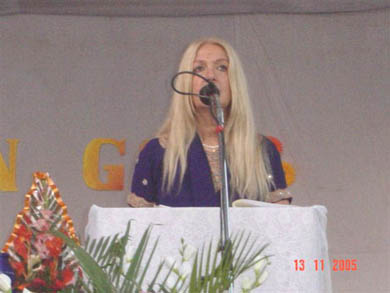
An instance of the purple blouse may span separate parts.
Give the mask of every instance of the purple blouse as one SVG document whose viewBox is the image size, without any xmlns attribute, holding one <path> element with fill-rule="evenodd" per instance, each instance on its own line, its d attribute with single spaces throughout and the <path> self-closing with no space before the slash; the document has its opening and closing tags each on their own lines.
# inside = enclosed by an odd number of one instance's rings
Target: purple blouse
<svg viewBox="0 0 390 293">
<path fill-rule="evenodd" d="M 168 193 L 161 188 L 163 184 L 162 179 L 164 149 L 160 144 L 158 138 L 154 138 L 148 142 L 140 153 L 134 172 L 132 183 L 131 192 L 137 196 L 143 198 L 149 202 L 174 207 L 213 207 L 220 206 L 220 191 L 215 192 L 211 175 L 211 171 L 206 154 L 204 150 L 199 136 L 195 135 L 194 139 L 189 147 L 187 159 L 187 169 L 184 176 L 181 188 L 179 190 L 179 178 L 180 170 L 177 172 L 172 191 Z M 268 172 L 273 175 L 274 186 L 270 186 L 270 190 L 286 188 L 285 176 L 282 167 L 279 153 L 273 143 L 264 136 L 262 142 L 263 154 Z M 246 198 L 245 195 L 232 194 L 233 201 L 239 198 Z"/>
</svg>

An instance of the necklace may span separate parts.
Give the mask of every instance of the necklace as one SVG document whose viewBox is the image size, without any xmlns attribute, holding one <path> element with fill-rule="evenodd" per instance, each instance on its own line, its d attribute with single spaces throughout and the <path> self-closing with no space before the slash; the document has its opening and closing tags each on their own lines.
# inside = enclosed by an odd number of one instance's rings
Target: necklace
<svg viewBox="0 0 390 293">
<path fill-rule="evenodd" d="M 211 146 L 213 145 L 202 144 L 203 146 L 211 149 L 218 149 L 219 147 L 219 145 L 215 145 Z"/>
<path fill-rule="evenodd" d="M 213 152 L 213 153 L 217 151 L 219 149 L 219 145 L 213 145 L 215 146 L 204 144 L 202 144 L 207 150 Z"/>
</svg>

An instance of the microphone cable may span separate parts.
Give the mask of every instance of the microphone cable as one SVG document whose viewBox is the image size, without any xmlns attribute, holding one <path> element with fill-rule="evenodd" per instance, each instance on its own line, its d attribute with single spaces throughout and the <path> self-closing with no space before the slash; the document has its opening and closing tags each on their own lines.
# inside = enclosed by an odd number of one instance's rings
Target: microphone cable
<svg viewBox="0 0 390 293">
<path fill-rule="evenodd" d="M 210 108 L 210 112 L 212 116 L 217 123 L 218 124 L 218 120 L 216 112 L 216 108 L 215 101 L 211 98 L 211 94 L 207 95 L 208 90 L 209 91 L 215 91 L 214 95 L 215 94 L 219 95 L 219 91 L 215 84 L 208 79 L 201 75 L 195 72 L 191 71 L 182 71 L 174 75 L 171 81 L 171 86 L 173 90 L 177 93 L 182 95 L 197 96 L 200 98 L 201 102 L 205 104 L 206 105 L 211 106 Z M 190 74 L 198 77 L 202 79 L 208 83 L 208 84 L 201 89 L 199 94 L 195 93 L 189 93 L 181 91 L 176 88 L 175 82 L 178 76 L 182 75 L 183 74 Z M 201 93 L 205 93 L 206 94 L 201 94 Z"/>
<path fill-rule="evenodd" d="M 209 84 L 212 82 L 200 74 L 199 74 L 192 71 L 181 71 L 183 72 L 178 72 L 178 73 L 174 75 L 171 81 L 171 86 L 172 88 L 175 92 L 180 94 L 183 95 L 198 96 L 202 98 L 206 98 L 208 99 L 211 97 L 203 95 L 202 95 L 195 93 L 188 93 L 181 91 L 176 88 L 175 82 L 178 76 L 184 74 L 190 74 L 196 76 L 197 76 L 205 81 Z"/>
</svg>

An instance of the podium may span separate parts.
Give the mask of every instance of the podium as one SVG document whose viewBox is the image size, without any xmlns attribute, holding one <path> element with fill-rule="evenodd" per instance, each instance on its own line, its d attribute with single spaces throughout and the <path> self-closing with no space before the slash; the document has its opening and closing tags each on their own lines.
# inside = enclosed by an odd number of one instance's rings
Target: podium
<svg viewBox="0 0 390 293">
<path fill-rule="evenodd" d="M 332 292 L 331 285 L 327 238 L 326 234 L 327 216 L 327 209 L 322 206 L 303 207 L 279 205 L 272 205 L 272 207 L 238 208 L 230 208 L 232 234 L 244 230 L 251 233 L 251 239 L 256 239 L 259 246 L 269 243 L 264 253 L 268 255 L 274 255 L 270 258 L 271 264 L 267 267 L 268 279 L 254 292 Z M 186 243 L 200 249 L 203 244 L 207 244 L 213 239 L 216 244 L 220 236 L 220 219 L 219 208 L 104 208 L 93 205 L 90 210 L 88 221 L 85 232 L 86 236 L 97 238 L 124 232 L 128 221 L 132 219 L 130 245 L 136 246 L 149 225 L 153 224 L 150 246 L 159 236 L 159 242 L 152 265 L 151 273 L 155 272 L 155 268 L 160 261 L 169 256 L 175 257 L 179 256 L 180 240 L 184 239 Z M 235 292 L 241 292 L 239 279 L 235 284 Z M 248 272 L 249 276 L 253 272 Z"/>
</svg>

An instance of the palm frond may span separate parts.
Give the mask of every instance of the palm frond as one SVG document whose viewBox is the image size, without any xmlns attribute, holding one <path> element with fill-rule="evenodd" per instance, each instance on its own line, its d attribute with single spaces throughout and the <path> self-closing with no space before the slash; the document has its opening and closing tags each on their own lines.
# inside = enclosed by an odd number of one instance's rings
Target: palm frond
<svg viewBox="0 0 390 293">
<path fill-rule="evenodd" d="M 164 268 L 164 262 L 160 263 L 150 282 L 145 287 L 144 283 L 148 276 L 153 258 L 156 251 L 159 239 L 155 240 L 151 248 L 148 248 L 152 227 L 150 225 L 143 234 L 137 246 L 129 266 L 126 271 L 122 271 L 130 232 L 130 221 L 122 237 L 118 234 L 96 240 L 87 239 L 84 249 L 77 245 L 63 234 L 59 232 L 53 232 L 54 235 L 63 239 L 79 261 L 84 271 L 89 276 L 89 283 L 82 286 L 86 293 L 133 293 L 142 291 L 176 293 L 186 292 L 191 293 L 217 293 L 228 289 L 239 276 L 251 268 L 258 262 L 269 256 L 259 257 L 267 246 L 258 247 L 257 241 L 251 239 L 251 234 L 243 231 L 233 235 L 231 239 L 225 246 L 222 251 L 220 242 L 215 245 L 211 239 L 208 244 L 204 244 L 201 249 L 197 251 L 193 258 L 191 274 L 187 275 L 180 275 L 177 264 L 173 263 L 166 272 Z M 186 245 L 182 240 L 183 249 L 179 252 L 183 255 Z M 168 278 L 176 277 L 173 281 L 168 283 Z"/>
</svg>

